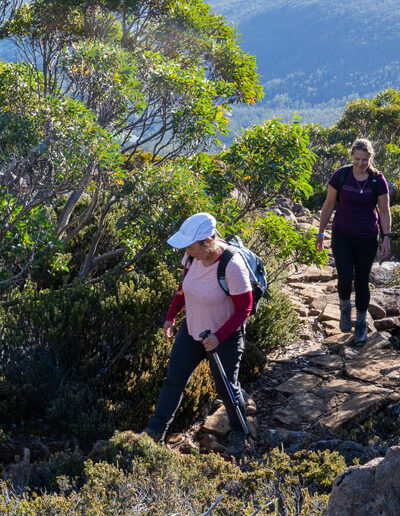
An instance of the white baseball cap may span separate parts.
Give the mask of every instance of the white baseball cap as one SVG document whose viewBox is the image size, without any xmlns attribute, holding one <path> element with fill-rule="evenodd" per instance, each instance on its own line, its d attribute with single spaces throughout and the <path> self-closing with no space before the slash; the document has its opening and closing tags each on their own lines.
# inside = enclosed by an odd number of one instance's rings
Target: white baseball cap
<svg viewBox="0 0 400 516">
<path fill-rule="evenodd" d="M 197 241 L 207 239 L 205 238 L 213 236 L 216 230 L 216 221 L 215 217 L 208 213 L 203 212 L 193 215 L 185 220 L 178 231 L 166 241 L 173 247 L 178 248 L 183 248 L 188 246 Z"/>
</svg>

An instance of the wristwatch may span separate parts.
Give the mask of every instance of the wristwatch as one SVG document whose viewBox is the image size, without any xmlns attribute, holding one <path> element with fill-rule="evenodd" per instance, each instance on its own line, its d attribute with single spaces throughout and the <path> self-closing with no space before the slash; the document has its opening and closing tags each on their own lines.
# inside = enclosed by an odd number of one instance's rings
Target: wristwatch
<svg viewBox="0 0 400 516">
<path fill-rule="evenodd" d="M 392 236 L 392 234 L 390 233 L 385 233 L 381 236 L 383 237 L 387 237 L 391 238 Z"/>
</svg>

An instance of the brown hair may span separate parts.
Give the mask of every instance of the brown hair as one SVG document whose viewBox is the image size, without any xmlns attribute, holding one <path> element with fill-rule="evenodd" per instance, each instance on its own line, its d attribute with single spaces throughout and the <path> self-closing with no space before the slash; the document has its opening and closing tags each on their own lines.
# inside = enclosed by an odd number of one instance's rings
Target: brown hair
<svg viewBox="0 0 400 516">
<path fill-rule="evenodd" d="M 374 165 L 374 159 L 375 153 L 371 141 L 367 139 L 359 138 L 354 141 L 351 148 L 351 156 L 353 155 L 354 151 L 359 150 L 367 153 L 372 159 L 372 161 L 368 168 L 368 172 L 372 174 L 378 174 L 379 172 Z"/>
</svg>

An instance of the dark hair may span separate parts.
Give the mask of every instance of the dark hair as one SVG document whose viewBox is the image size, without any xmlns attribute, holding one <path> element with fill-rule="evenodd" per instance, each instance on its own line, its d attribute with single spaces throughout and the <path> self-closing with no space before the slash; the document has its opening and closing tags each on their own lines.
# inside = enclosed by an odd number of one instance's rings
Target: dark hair
<svg viewBox="0 0 400 516">
<path fill-rule="evenodd" d="M 351 148 L 351 157 L 356 150 L 365 152 L 372 158 L 372 162 L 367 169 L 369 173 L 378 174 L 379 172 L 374 165 L 374 159 L 375 153 L 371 141 L 367 139 L 359 138 L 354 141 Z"/>
<path fill-rule="evenodd" d="M 198 241 L 201 246 L 204 246 L 206 244 L 207 240 L 208 239 L 203 239 Z M 216 238 L 217 233 L 215 231 L 214 233 L 210 238 L 213 240 L 217 239 Z"/>
</svg>

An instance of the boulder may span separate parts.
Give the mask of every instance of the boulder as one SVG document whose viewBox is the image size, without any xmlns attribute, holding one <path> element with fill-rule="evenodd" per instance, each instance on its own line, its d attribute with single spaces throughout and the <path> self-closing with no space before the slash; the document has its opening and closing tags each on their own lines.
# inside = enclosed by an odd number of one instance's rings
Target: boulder
<svg viewBox="0 0 400 516">
<path fill-rule="evenodd" d="M 400 286 L 392 286 L 394 287 L 380 288 L 371 291 L 371 303 L 378 305 L 386 312 L 386 315 L 381 318 L 400 315 Z"/>
<path fill-rule="evenodd" d="M 362 466 L 354 466 L 347 469 L 335 479 L 328 505 L 327 516 L 370 516 L 374 515 L 389 516 L 398 516 L 400 512 L 400 445 L 389 449 L 385 457 L 375 459 Z"/>
<path fill-rule="evenodd" d="M 221 405 L 213 414 L 207 417 L 204 423 L 202 428 L 202 432 L 206 434 L 212 434 L 218 437 L 222 437 L 227 435 L 231 431 L 228 418 L 224 405 Z M 258 426 L 256 417 L 247 417 L 247 422 L 250 433 L 253 437 L 256 437 L 258 432 Z"/>
<path fill-rule="evenodd" d="M 202 431 L 205 433 L 209 433 L 221 437 L 226 435 L 230 432 L 230 427 L 228 418 L 225 407 L 222 404 L 214 413 L 207 417 L 203 425 Z"/>
<path fill-rule="evenodd" d="M 388 317 L 384 318 L 375 320 L 374 324 L 376 329 L 379 331 L 393 330 L 398 329 L 400 328 L 400 317 Z"/>
<path fill-rule="evenodd" d="M 386 312 L 384 308 L 378 304 L 373 302 L 372 301 L 369 305 L 368 310 L 371 316 L 374 320 L 378 319 L 382 319 L 386 317 Z"/>
<path fill-rule="evenodd" d="M 371 271 L 370 278 L 370 282 L 377 287 L 386 287 L 392 278 L 395 273 L 396 269 L 400 268 L 400 262 L 388 261 L 381 264 L 377 263 L 379 262 L 374 263 Z"/>
<path fill-rule="evenodd" d="M 296 217 L 292 211 L 286 207 L 282 206 L 278 208 L 284 218 L 286 219 L 284 220 L 290 221 L 297 225 L 297 221 Z"/>
</svg>

